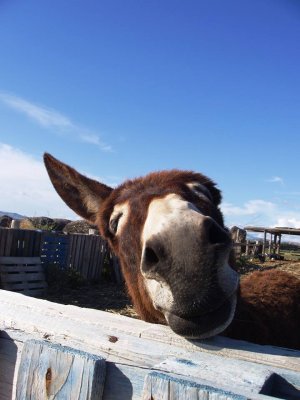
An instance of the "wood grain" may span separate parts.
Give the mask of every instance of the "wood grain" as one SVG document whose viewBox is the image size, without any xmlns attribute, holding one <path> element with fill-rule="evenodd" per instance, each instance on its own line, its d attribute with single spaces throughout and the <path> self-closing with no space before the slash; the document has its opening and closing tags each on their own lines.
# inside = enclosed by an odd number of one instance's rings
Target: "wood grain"
<svg viewBox="0 0 300 400">
<path fill-rule="evenodd" d="M 18 374 L 16 394 L 16 400 L 23 400 L 30 399 L 34 400 L 47 399 L 59 399 L 86 400 L 101 400 L 103 391 L 105 376 L 105 362 L 103 358 L 69 348 L 40 341 L 31 340 L 25 343 L 23 350 Z"/>
<path fill-rule="evenodd" d="M 18 348 L 16 362 L 18 366 L 19 351 L 28 338 L 38 339 L 45 338 L 51 342 L 64 345 L 106 358 L 107 371 L 103 400 L 141 400 L 145 380 L 149 373 L 156 372 L 167 375 L 166 379 L 172 381 L 170 385 L 176 389 L 171 393 L 195 393 L 194 383 L 209 386 L 238 395 L 242 394 L 252 398 L 262 399 L 263 394 L 258 393 L 271 376 L 278 376 L 284 387 L 292 387 L 294 398 L 300 395 L 300 352 L 295 350 L 255 345 L 250 343 L 219 337 L 204 341 L 195 341 L 187 340 L 175 334 L 166 326 L 152 324 L 118 315 L 100 311 L 53 303 L 43 300 L 31 298 L 12 292 L 0 291 L 0 326 Z M 13 353 L 1 356 L 1 334 L 0 337 L 0 360 L 4 366 L 13 362 Z M 11 377 L 10 382 L 6 382 L 7 387 L 12 386 L 15 378 Z M 178 388 L 180 379 L 184 380 L 182 388 Z M 277 377 L 274 381 L 275 392 L 277 381 Z M 163 385 L 158 380 L 154 385 Z M 0 388 L 3 383 L 0 375 Z"/>
</svg>

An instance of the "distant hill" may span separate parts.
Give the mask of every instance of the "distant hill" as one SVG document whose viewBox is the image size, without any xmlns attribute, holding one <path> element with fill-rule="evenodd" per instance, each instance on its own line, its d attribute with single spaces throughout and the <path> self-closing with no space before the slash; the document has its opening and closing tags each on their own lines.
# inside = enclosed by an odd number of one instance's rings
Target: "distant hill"
<svg viewBox="0 0 300 400">
<path fill-rule="evenodd" d="M 22 215 L 21 215 L 17 213 L 2 211 L 0 211 L 0 217 L 4 215 L 6 215 L 12 218 L 13 219 L 23 219 L 27 217 Z"/>
<path fill-rule="evenodd" d="M 298 251 L 299 253 L 300 249 L 300 245 L 299 243 L 291 242 L 282 242 L 281 245 L 281 250 L 287 250 Z"/>
</svg>

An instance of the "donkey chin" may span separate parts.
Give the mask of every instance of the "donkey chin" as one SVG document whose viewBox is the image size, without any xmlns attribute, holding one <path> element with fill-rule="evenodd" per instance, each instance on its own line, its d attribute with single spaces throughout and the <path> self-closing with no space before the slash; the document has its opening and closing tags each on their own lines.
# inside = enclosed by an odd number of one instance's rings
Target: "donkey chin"
<svg viewBox="0 0 300 400">
<path fill-rule="evenodd" d="M 179 316 L 172 312 L 165 311 L 164 314 L 166 320 L 171 329 L 177 334 L 189 339 L 206 339 L 222 333 L 230 324 L 234 316 L 237 298 L 235 293 L 228 297 L 218 309 L 208 310 L 207 312 L 197 316 Z"/>
<path fill-rule="evenodd" d="M 237 300 L 237 294 L 239 283 L 239 275 L 226 263 L 223 267 L 219 268 L 215 281 L 209 279 L 210 283 L 208 286 L 203 278 L 199 279 L 200 283 L 197 290 L 190 287 L 192 282 L 188 282 L 182 287 L 178 287 L 174 288 L 172 284 L 156 279 L 146 279 L 146 285 L 154 306 L 158 310 L 163 314 L 167 323 L 174 332 L 179 335 L 189 339 L 205 339 L 219 334 L 229 326 L 234 316 Z"/>
</svg>

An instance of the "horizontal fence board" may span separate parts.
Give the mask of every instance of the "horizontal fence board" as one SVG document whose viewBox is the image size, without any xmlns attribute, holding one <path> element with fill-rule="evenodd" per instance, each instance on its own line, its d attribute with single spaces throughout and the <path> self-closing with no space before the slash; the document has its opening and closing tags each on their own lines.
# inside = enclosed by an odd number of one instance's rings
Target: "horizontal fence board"
<svg viewBox="0 0 300 400">
<path fill-rule="evenodd" d="M 44 281 L 40 281 L 36 282 L 11 282 L 8 284 L 7 282 L 5 285 L 7 290 L 8 289 L 14 291 L 32 290 L 37 289 L 42 289 L 47 288 L 47 283 Z"/>
<path fill-rule="evenodd" d="M 1 257 L 0 255 L 0 264 L 3 265 L 33 265 L 37 264 L 40 265 L 41 263 L 40 258 L 38 257 Z"/>
<path fill-rule="evenodd" d="M 32 264 L 26 265 L 1 265 L 0 263 L 0 271 L 6 274 L 12 273 L 11 274 L 21 273 L 26 271 L 30 272 L 34 272 L 38 273 L 41 271 L 43 271 L 42 266 L 41 264 L 37 265 L 30 265 Z"/>
<path fill-rule="evenodd" d="M 1 274 L 1 280 L 3 283 L 16 282 L 14 283 L 19 282 L 24 280 L 29 281 L 44 281 L 45 279 L 45 274 L 42 272 L 33 273 L 29 272 L 30 273 L 25 273 L 21 272 L 23 273 L 16 273 L 10 274 L 12 273 L 6 274 Z"/>
<path fill-rule="evenodd" d="M 236 359 L 253 362 L 274 367 L 291 369 L 298 372 L 298 381 L 300 377 L 300 351 L 267 346 L 262 346 L 226 338 L 218 337 L 213 339 L 200 341 L 194 340 L 189 341 L 173 333 L 169 327 L 157 324 L 152 324 L 139 320 L 98 310 L 84 309 L 79 307 L 54 303 L 48 301 L 27 297 L 17 293 L 0 291 L 0 314 L 6 326 L 14 326 L 17 330 L 26 327 L 27 332 L 35 332 L 41 334 L 47 333 L 56 336 L 64 332 L 70 341 L 78 339 L 81 343 L 95 347 L 118 357 L 124 356 L 124 360 L 128 363 L 134 360 L 135 365 L 140 362 L 145 367 L 149 359 L 149 365 L 157 364 L 173 356 L 177 358 L 186 359 L 192 358 L 196 364 L 199 355 L 204 353 L 215 354 Z M 113 335 L 118 339 L 113 344 L 109 339 Z"/>
<path fill-rule="evenodd" d="M 23 296 L 16 293 L 0 291 L 0 328 L 19 346 L 28 338 L 45 338 L 52 342 L 68 346 L 104 357 L 108 367 L 103 400 L 141 400 L 149 374 L 157 373 L 155 386 L 160 385 L 162 379 L 167 383 L 173 400 L 192 399 L 186 396 L 206 393 L 207 397 L 213 392 L 216 400 L 221 391 L 227 395 L 236 394 L 235 398 L 241 395 L 250 399 L 265 400 L 276 394 L 276 385 L 281 385 L 280 379 L 287 382 L 288 386 L 282 388 L 284 396 L 289 389 L 291 398 L 298 398 L 300 387 L 300 352 L 268 346 L 261 346 L 220 337 L 204 341 L 187 340 L 175 334 L 167 326 L 155 325 L 114 314 L 71 306 L 62 305 Z M 279 376 L 279 380 L 274 379 L 269 392 L 257 393 L 269 375 Z M 152 392 L 154 400 L 161 400 Z M 8 358 L 11 353 L 7 353 L 3 359 Z M 0 333 L 0 358 L 1 356 L 1 338 Z"/>
</svg>

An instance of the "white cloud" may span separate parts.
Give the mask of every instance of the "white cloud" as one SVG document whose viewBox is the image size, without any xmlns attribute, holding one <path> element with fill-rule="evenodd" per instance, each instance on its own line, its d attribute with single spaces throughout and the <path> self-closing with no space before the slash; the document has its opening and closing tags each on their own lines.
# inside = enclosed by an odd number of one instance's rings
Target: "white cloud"
<svg viewBox="0 0 300 400">
<path fill-rule="evenodd" d="M 34 104 L 26 100 L 16 96 L 6 93 L 0 92 L 0 100 L 11 108 L 25 115 L 44 127 L 57 127 L 62 129 L 65 128 L 73 128 L 74 126 L 70 119 L 56 111 L 45 107 Z"/>
<path fill-rule="evenodd" d="M 112 152 L 112 147 L 102 141 L 99 135 L 89 132 L 86 128 L 82 127 L 75 123 L 68 117 L 55 110 L 39 105 L 33 103 L 18 96 L 10 94 L 4 92 L 0 92 L 0 101 L 10 108 L 25 115 L 34 122 L 45 128 L 55 128 L 56 135 L 58 130 L 62 133 L 71 133 L 73 138 L 75 134 L 76 139 L 85 143 L 97 146 L 101 150 L 105 152 Z"/>
<path fill-rule="evenodd" d="M 105 151 L 110 152 L 112 151 L 112 147 L 101 141 L 100 137 L 98 135 L 92 134 L 81 134 L 80 137 L 80 139 L 84 142 L 98 146 L 101 150 Z"/>
<path fill-rule="evenodd" d="M 0 180 L 1 184 L 0 211 L 13 212 L 28 216 L 45 216 L 55 218 L 61 218 L 78 219 L 79 217 L 69 208 L 65 204 L 56 192 L 51 183 L 42 160 L 37 160 L 31 155 L 9 145 L 0 142 Z M 111 186 L 116 185 L 109 180 L 86 173 L 85 175 Z"/>
<path fill-rule="evenodd" d="M 275 176 L 267 180 L 268 182 L 273 183 L 281 183 L 279 184 L 284 185 L 284 181 L 283 178 L 282 178 L 278 176 Z"/>
<path fill-rule="evenodd" d="M 300 229 L 300 215 L 296 215 L 298 216 L 285 216 L 279 217 L 274 225 L 274 227 L 286 227 Z"/>
<path fill-rule="evenodd" d="M 37 160 L 30 155 L 23 152 L 6 144 L 0 143 L 0 180 L 1 184 L 0 211 L 16 212 L 28 216 L 43 216 L 68 218 L 73 219 L 77 218 L 73 212 L 66 206 L 56 193 L 50 182 L 48 175 L 42 162 Z"/>
<path fill-rule="evenodd" d="M 275 211 L 276 206 L 274 203 L 265 201 L 263 200 L 251 200 L 247 202 L 241 207 L 242 206 L 236 206 L 229 203 L 226 203 L 222 204 L 222 210 L 225 216 L 253 216 L 257 214 L 258 213 L 270 214 Z"/>
<path fill-rule="evenodd" d="M 230 227 L 234 225 L 243 227 L 248 225 L 270 227 L 287 227 L 300 229 L 300 213 L 298 209 L 289 207 L 284 207 L 282 203 L 276 203 L 263 200 L 251 200 L 240 206 L 227 203 L 222 204 L 221 208 L 226 220 L 226 225 Z M 284 235 L 283 240 L 289 241 L 300 242 L 299 236 L 292 236 Z"/>
</svg>

